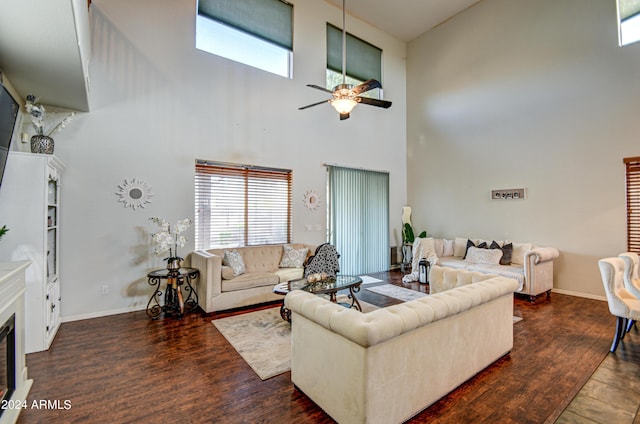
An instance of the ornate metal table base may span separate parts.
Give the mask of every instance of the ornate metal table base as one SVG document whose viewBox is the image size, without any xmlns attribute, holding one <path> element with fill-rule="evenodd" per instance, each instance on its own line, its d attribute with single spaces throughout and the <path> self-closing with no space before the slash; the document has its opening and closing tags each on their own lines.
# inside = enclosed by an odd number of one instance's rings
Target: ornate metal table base
<svg viewBox="0 0 640 424">
<path fill-rule="evenodd" d="M 348 289 L 350 293 L 346 296 L 351 299 L 351 303 L 346 303 L 340 302 L 340 304 L 348 308 L 353 308 L 359 311 L 362 311 L 361 305 L 360 305 L 358 300 L 354 294 L 360 292 L 360 285 L 357 286 L 350 286 Z M 337 303 L 337 292 L 333 292 L 329 294 L 331 302 Z"/>
<path fill-rule="evenodd" d="M 198 305 L 198 296 L 190 281 L 199 275 L 199 271 L 194 268 L 181 268 L 177 270 L 170 270 L 164 269 L 153 271 L 148 274 L 148 284 L 155 287 L 154 291 L 147 304 L 146 314 L 152 319 L 156 319 L 163 313 L 180 318 L 182 318 L 185 312 L 193 311 Z M 166 285 L 164 295 L 164 301 L 162 305 L 160 303 L 163 293 L 161 290 L 161 284 L 162 280 L 166 280 Z M 183 287 L 187 295 L 185 300 L 182 291 Z"/>
<path fill-rule="evenodd" d="M 286 295 L 289 291 L 299 289 L 307 291 L 316 294 L 328 295 L 331 302 L 337 303 L 337 292 L 348 289 L 349 293 L 347 296 L 351 301 L 351 303 L 340 302 L 340 304 L 348 308 L 353 308 L 359 311 L 362 311 L 361 305 L 354 294 L 359 292 L 362 281 L 361 277 L 340 275 L 335 277 L 329 277 L 323 280 L 312 283 L 310 283 L 305 279 L 296 280 L 279 284 L 274 287 L 273 292 L 277 294 Z M 284 301 L 280 309 L 280 314 L 282 319 L 290 322 L 291 318 L 291 311 L 284 306 Z"/>
</svg>

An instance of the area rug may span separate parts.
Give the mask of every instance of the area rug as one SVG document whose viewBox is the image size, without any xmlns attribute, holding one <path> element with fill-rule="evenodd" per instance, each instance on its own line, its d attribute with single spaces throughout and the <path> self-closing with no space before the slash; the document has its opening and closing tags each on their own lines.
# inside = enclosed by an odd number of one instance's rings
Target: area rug
<svg viewBox="0 0 640 424">
<path fill-rule="evenodd" d="M 428 294 L 390 284 L 365 288 L 366 290 L 404 301 L 408 301 L 423 297 L 428 295 Z M 513 322 L 516 323 L 521 321 L 524 319 L 521 317 L 513 316 Z"/>
<path fill-rule="evenodd" d="M 426 293 L 420 292 L 390 284 L 386 284 L 380 286 L 370 287 L 364 288 L 366 290 L 404 301 L 408 301 L 423 297 L 428 295 Z"/>
<path fill-rule="evenodd" d="M 360 285 L 364 285 L 378 283 L 382 282 L 382 280 L 369 276 L 365 275 L 361 275 L 358 277 L 362 279 L 362 284 Z"/>
<path fill-rule="evenodd" d="M 276 307 L 214 320 L 212 323 L 261 379 L 265 380 L 290 370 L 291 339 L 290 334 L 290 324 L 282 319 L 278 307 Z M 364 313 L 376 309 L 376 306 L 359 300 Z M 338 302 L 347 301 L 346 296 L 338 296 Z"/>
</svg>

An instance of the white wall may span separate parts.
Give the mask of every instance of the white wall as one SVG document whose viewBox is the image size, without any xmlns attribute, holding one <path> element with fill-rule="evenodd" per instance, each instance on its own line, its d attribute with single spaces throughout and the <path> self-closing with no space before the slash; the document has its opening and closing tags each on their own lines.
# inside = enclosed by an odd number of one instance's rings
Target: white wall
<svg viewBox="0 0 640 424">
<path fill-rule="evenodd" d="M 598 258 L 617 255 L 626 249 L 626 216 L 623 157 L 640 155 L 637 103 L 640 96 L 640 45 L 618 48 L 615 1 L 589 0 L 486 0 L 408 44 L 408 89 L 407 110 L 408 197 L 417 230 L 425 227 L 435 236 L 527 241 L 556 247 L 562 252 L 555 269 L 555 289 L 598 297 L 604 295 L 597 265 Z M 528 190 L 527 200 L 489 201 L 490 189 L 523 188 Z"/>
<path fill-rule="evenodd" d="M 62 315 L 67 320 L 145 307 L 150 293 L 146 273 L 165 264 L 151 253 L 148 232 L 155 230 L 147 218 L 158 215 L 171 221 L 194 216 L 193 191 L 195 158 L 289 168 L 294 170 L 294 241 L 317 243 L 324 242 L 325 218 L 323 211 L 308 212 L 302 205 L 304 191 L 311 189 L 321 193 L 324 206 L 325 180 L 324 162 L 391 171 L 391 231 L 399 233 L 401 206 L 406 202 L 405 44 L 350 18 L 346 29 L 383 49 L 385 97 L 395 103 L 390 110 L 358 105 L 350 119 L 342 122 L 329 105 L 298 112 L 297 107 L 323 99 L 323 93 L 306 87 L 307 83 L 323 84 L 325 72 L 325 22 L 341 24 L 341 10 L 318 0 L 294 0 L 294 78 L 289 80 L 194 49 L 195 0 L 93 0 L 91 8 L 92 39 L 91 84 L 92 111 L 79 117 L 56 138 L 56 153 L 67 166 L 62 195 L 63 206 L 61 243 Z M 143 179 L 153 188 L 153 202 L 143 209 L 125 209 L 116 196 L 118 184 L 133 177 Z M 184 255 L 193 249 L 193 227 L 187 235 L 188 245 L 179 252 Z M 304 224 L 322 224 L 322 231 L 306 232 Z M 110 294 L 100 295 L 102 285 L 108 285 Z"/>
</svg>

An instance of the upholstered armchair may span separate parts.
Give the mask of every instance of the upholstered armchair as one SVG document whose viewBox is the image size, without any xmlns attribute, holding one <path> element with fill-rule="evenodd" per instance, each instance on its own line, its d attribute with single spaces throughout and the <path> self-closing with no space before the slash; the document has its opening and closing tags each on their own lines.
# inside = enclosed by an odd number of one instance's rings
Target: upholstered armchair
<svg viewBox="0 0 640 424">
<path fill-rule="evenodd" d="M 640 300 L 640 281 L 638 278 L 638 273 L 639 255 L 633 252 L 626 252 L 619 255 L 619 256 L 624 262 L 625 267 L 623 277 L 624 285 L 627 290 L 637 298 Z M 636 321 L 630 320 L 627 325 L 626 332 L 629 332 Z"/>
<path fill-rule="evenodd" d="M 640 299 L 636 298 L 624 285 L 624 270 L 625 268 L 623 259 L 616 257 L 600 259 L 598 263 L 609 307 L 610 313 L 616 317 L 616 330 L 613 342 L 609 352 L 615 352 L 620 341 L 623 337 L 627 326 L 630 320 L 637 321 L 640 317 Z"/>
</svg>

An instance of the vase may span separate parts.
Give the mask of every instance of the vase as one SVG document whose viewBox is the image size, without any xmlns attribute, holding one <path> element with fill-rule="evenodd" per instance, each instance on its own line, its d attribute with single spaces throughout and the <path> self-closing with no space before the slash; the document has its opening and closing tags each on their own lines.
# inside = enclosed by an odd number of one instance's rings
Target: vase
<svg viewBox="0 0 640 424">
<path fill-rule="evenodd" d="M 180 258 L 176 257 L 171 257 L 167 259 L 167 269 L 170 271 L 175 271 L 179 270 L 181 266 L 181 262 Z"/>
<path fill-rule="evenodd" d="M 48 154 L 53 154 L 54 150 L 54 141 L 51 137 L 44 135 L 38 135 L 40 134 L 31 136 L 31 153 Z"/>
</svg>

